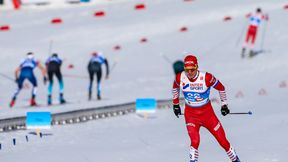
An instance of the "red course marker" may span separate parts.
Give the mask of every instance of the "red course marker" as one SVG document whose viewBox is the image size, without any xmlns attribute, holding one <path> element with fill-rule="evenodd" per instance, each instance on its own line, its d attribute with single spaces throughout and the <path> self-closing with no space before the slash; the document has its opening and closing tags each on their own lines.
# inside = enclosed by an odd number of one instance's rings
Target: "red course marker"
<svg viewBox="0 0 288 162">
<path fill-rule="evenodd" d="M 98 11 L 96 12 L 95 12 L 94 16 L 98 17 L 102 17 L 106 15 L 104 11 Z"/>
<path fill-rule="evenodd" d="M 148 41 L 147 38 L 143 38 L 139 41 L 142 43 L 146 43 Z"/>
<path fill-rule="evenodd" d="M 135 7 L 136 10 L 141 10 L 146 8 L 147 7 L 143 4 L 139 4 L 135 5 Z"/>
<path fill-rule="evenodd" d="M 225 16 L 223 19 L 223 21 L 228 21 L 232 20 L 232 17 L 230 16 Z"/>
<path fill-rule="evenodd" d="M 59 24 L 63 23 L 63 22 L 61 18 L 55 18 L 51 20 L 51 23 L 54 24 Z"/>
<path fill-rule="evenodd" d="M 10 30 L 10 26 L 8 25 L 2 25 L 4 26 L 0 26 L 0 31 L 9 31 Z"/>
<path fill-rule="evenodd" d="M 116 45 L 115 47 L 114 45 L 114 50 L 120 50 L 122 48 L 118 45 Z"/>
<path fill-rule="evenodd" d="M 180 27 L 180 32 L 184 32 L 188 31 L 188 28 L 186 27 L 182 27 L 181 29 Z"/>
<path fill-rule="evenodd" d="M 73 64 L 69 64 L 68 67 L 68 69 L 73 69 L 74 67 L 74 65 Z"/>
</svg>

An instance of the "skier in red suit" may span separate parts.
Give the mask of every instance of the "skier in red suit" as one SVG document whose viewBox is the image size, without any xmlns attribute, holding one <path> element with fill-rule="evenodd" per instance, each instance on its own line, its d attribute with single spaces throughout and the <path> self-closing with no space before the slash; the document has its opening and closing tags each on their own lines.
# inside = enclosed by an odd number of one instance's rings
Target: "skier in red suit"
<svg viewBox="0 0 288 162">
<path fill-rule="evenodd" d="M 227 153 L 228 156 L 232 162 L 240 162 L 240 161 L 234 149 L 230 144 L 226 137 L 224 130 L 220 122 L 214 112 L 211 103 L 209 99 L 210 89 L 213 88 L 219 91 L 222 106 L 221 107 L 221 112 L 223 116 L 229 114 L 230 110 L 228 109 L 225 88 L 222 83 L 211 74 L 207 72 L 203 72 L 198 70 L 198 62 L 196 57 L 192 55 L 187 55 L 184 60 L 184 67 L 185 71 L 177 74 L 173 86 L 173 108 L 174 112 L 177 117 L 182 114 L 181 109 L 179 105 L 179 96 L 180 90 L 182 91 L 184 96 L 185 102 L 185 111 L 184 115 L 187 129 L 191 142 L 190 151 L 190 162 L 198 162 L 198 149 L 200 141 L 200 137 L 199 130 L 202 126 L 208 129 L 211 134 L 212 134 Z"/>
<path fill-rule="evenodd" d="M 245 42 L 242 49 L 241 57 L 244 58 L 245 56 L 245 54 L 246 48 L 250 48 L 249 55 L 249 57 L 253 57 L 255 54 L 256 56 L 255 51 L 253 51 L 254 46 L 257 34 L 258 29 L 260 25 L 263 20 L 268 21 L 269 18 L 267 14 L 265 16 L 262 12 L 261 8 L 257 8 L 255 13 L 250 13 L 245 16 L 249 19 L 249 24 L 246 35 Z"/>
</svg>

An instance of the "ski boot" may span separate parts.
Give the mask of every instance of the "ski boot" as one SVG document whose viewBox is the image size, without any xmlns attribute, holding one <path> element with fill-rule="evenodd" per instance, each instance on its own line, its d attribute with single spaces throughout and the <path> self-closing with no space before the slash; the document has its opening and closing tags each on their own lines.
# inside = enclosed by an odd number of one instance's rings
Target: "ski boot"
<svg viewBox="0 0 288 162">
<path fill-rule="evenodd" d="M 32 98 L 30 101 L 30 106 L 37 106 L 37 104 L 35 100 L 35 98 Z"/>
<path fill-rule="evenodd" d="M 48 95 L 48 99 L 47 103 L 48 105 L 52 105 L 52 96 L 50 95 Z"/>
<path fill-rule="evenodd" d="M 231 161 L 232 162 L 240 162 L 240 159 L 238 157 L 234 148 L 230 146 L 229 150 L 227 151 L 226 152 L 228 156 Z"/>
<path fill-rule="evenodd" d="M 250 50 L 249 53 L 249 58 L 251 58 L 255 56 L 257 54 L 252 50 Z"/>
<path fill-rule="evenodd" d="M 60 95 L 60 104 L 65 104 L 66 102 L 64 98 L 62 92 Z"/>
<path fill-rule="evenodd" d="M 15 105 L 16 99 L 17 98 L 13 98 L 10 103 L 9 106 L 11 108 Z"/>
<path fill-rule="evenodd" d="M 66 100 L 62 98 L 61 100 L 60 98 L 60 104 L 65 104 L 66 102 Z"/>
<path fill-rule="evenodd" d="M 98 101 L 99 100 L 101 100 L 101 97 L 99 93 L 97 96 Z"/>
<path fill-rule="evenodd" d="M 245 56 L 245 54 L 246 48 L 242 48 L 241 54 L 241 58 L 244 58 Z"/>
<path fill-rule="evenodd" d="M 237 159 L 232 162 L 241 162 L 239 158 L 238 157 L 237 155 Z"/>
<path fill-rule="evenodd" d="M 89 91 L 88 98 L 89 102 L 92 98 L 92 93 L 93 92 Z"/>
</svg>

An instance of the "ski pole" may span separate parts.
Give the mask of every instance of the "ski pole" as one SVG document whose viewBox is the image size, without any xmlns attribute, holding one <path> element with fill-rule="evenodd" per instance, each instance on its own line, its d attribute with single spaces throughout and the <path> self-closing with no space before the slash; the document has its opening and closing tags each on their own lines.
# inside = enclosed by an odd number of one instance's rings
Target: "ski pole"
<svg viewBox="0 0 288 162">
<path fill-rule="evenodd" d="M 265 24 L 262 31 L 262 37 L 261 42 L 260 49 L 263 50 L 264 43 L 266 34 L 266 29 L 268 25 L 268 20 L 266 20 Z"/>
<path fill-rule="evenodd" d="M 81 79 L 86 79 L 90 77 L 86 76 L 78 75 L 68 74 L 63 74 L 64 77 L 67 77 Z"/>
<path fill-rule="evenodd" d="M 112 65 L 111 69 L 110 70 L 110 75 L 111 73 L 117 64 L 119 62 L 115 61 Z"/>
<path fill-rule="evenodd" d="M 52 50 L 53 44 L 53 40 L 50 40 L 49 45 L 48 54 L 50 57 Z"/>
<path fill-rule="evenodd" d="M 247 115 L 245 114 L 249 115 L 252 115 L 252 112 L 250 111 L 246 112 L 233 112 L 228 114 L 233 115 Z"/>
<path fill-rule="evenodd" d="M 14 82 L 16 80 L 12 78 L 6 75 L 7 74 L 0 73 L 1 76 L 5 78 Z"/>
<path fill-rule="evenodd" d="M 254 114 L 250 111 L 246 112 L 233 112 L 228 114 L 233 115 L 247 115 L 245 114 L 250 115 Z M 185 115 L 183 113 L 181 114 L 178 115 L 180 116 L 181 115 Z"/>
<path fill-rule="evenodd" d="M 172 62 L 165 54 L 161 53 L 160 52 L 160 56 L 165 59 L 168 63 L 172 64 Z"/>
<path fill-rule="evenodd" d="M 235 46 L 236 48 L 239 44 L 242 37 L 244 33 L 244 31 L 247 25 L 247 21 L 246 20 L 243 24 L 240 34 L 235 44 Z"/>
</svg>

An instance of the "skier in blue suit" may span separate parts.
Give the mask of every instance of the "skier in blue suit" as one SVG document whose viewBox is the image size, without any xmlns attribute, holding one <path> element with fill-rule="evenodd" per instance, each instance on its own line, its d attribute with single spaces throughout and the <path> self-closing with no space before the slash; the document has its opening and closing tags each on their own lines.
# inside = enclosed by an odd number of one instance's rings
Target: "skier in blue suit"
<svg viewBox="0 0 288 162">
<path fill-rule="evenodd" d="M 46 73 L 46 71 L 44 67 L 41 64 L 41 63 L 34 58 L 34 54 L 32 52 L 28 52 L 30 53 L 27 53 L 27 57 L 23 60 L 22 61 L 15 71 L 15 76 L 16 80 L 15 80 L 18 86 L 16 91 L 14 94 L 10 103 L 10 107 L 13 107 L 15 104 L 17 96 L 22 88 L 23 88 L 23 84 L 26 79 L 28 79 L 31 83 L 33 86 L 32 90 L 32 94 L 31 98 L 30 103 L 31 106 L 35 106 L 37 105 L 35 100 L 36 96 L 37 88 L 37 80 L 33 72 L 33 70 L 37 67 L 39 67 L 43 75 L 44 83 L 45 85 L 47 80 Z M 19 74 L 20 72 L 20 76 Z"/>
<path fill-rule="evenodd" d="M 47 59 L 46 62 L 45 62 L 48 75 L 49 82 L 48 89 L 48 105 L 51 105 L 52 103 L 52 96 L 53 80 L 53 75 L 55 75 L 57 77 L 59 85 L 59 100 L 60 104 L 62 104 L 66 103 L 66 102 L 63 95 L 64 91 L 64 86 L 63 77 L 61 71 L 62 59 L 59 58 L 57 53 L 55 53 Z"/>
<path fill-rule="evenodd" d="M 109 73 L 109 65 L 107 59 L 102 55 L 95 52 L 91 54 L 93 55 L 92 56 L 88 64 L 89 80 L 90 78 L 89 86 L 89 90 L 88 99 L 91 100 L 92 96 L 92 87 L 95 73 L 97 77 L 97 99 L 100 100 L 101 100 L 101 91 L 100 86 L 102 74 L 102 70 L 101 65 L 104 64 L 106 65 L 106 77 L 104 78 L 108 79 Z"/>
</svg>

